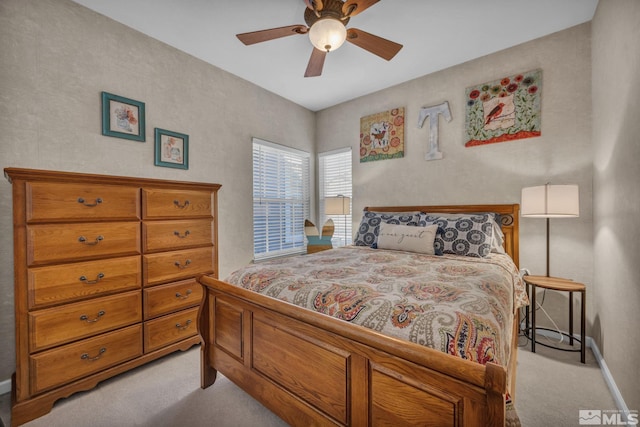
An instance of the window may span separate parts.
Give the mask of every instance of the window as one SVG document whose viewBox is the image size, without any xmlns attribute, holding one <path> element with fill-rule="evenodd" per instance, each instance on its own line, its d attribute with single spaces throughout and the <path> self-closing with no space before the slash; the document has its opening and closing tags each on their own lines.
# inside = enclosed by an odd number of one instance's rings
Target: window
<svg viewBox="0 0 640 427">
<path fill-rule="evenodd" d="M 304 220 L 309 217 L 310 205 L 309 175 L 310 167 L 310 157 L 308 153 L 253 138 L 253 220 L 254 242 L 254 260 L 260 260 L 272 257 L 305 252 Z"/>
<path fill-rule="evenodd" d="M 352 225 L 351 214 L 345 215 L 325 215 L 325 198 L 341 195 L 347 197 L 352 198 L 352 156 L 351 149 L 348 148 L 319 154 L 319 194 L 320 224 L 324 224 L 327 219 L 331 218 L 335 224 L 335 229 L 332 241 L 334 247 L 352 244 Z M 351 204 L 348 212 L 352 211 Z M 318 225 L 319 230 L 323 225 Z"/>
</svg>

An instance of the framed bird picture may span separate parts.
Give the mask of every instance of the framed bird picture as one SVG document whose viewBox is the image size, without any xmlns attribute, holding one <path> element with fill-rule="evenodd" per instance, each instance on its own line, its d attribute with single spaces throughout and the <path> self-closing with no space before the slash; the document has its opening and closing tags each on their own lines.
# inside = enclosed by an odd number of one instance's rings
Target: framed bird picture
<svg viewBox="0 0 640 427">
<path fill-rule="evenodd" d="M 466 107 L 465 136 L 465 146 L 468 147 L 541 136 L 541 104 L 542 70 L 538 69 L 529 72 L 503 77 L 497 80 L 470 87 L 465 90 Z"/>
</svg>

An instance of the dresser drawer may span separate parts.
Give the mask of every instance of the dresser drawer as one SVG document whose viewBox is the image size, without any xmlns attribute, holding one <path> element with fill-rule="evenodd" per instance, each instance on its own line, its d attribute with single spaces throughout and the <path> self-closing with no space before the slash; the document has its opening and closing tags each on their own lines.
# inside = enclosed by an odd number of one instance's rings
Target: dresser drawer
<svg viewBox="0 0 640 427">
<path fill-rule="evenodd" d="M 143 223 L 143 252 L 153 252 L 170 249 L 178 249 L 199 246 L 210 245 L 212 240 L 212 221 L 209 219 L 195 219 L 191 220 L 155 221 Z"/>
<path fill-rule="evenodd" d="M 212 267 L 213 247 L 206 247 L 204 248 L 191 249 L 153 254 L 148 254 L 143 256 L 143 268 L 144 286 L 169 282 L 177 280 L 196 276 L 202 274 L 208 274 L 212 272 Z"/>
<path fill-rule="evenodd" d="M 30 339 L 30 351 L 35 352 L 52 346 L 69 342 L 94 335 L 142 321 L 142 308 L 141 293 L 137 290 L 116 295 L 103 297 L 84 302 L 70 304 L 63 306 L 31 312 L 29 313 Z"/>
<path fill-rule="evenodd" d="M 170 344 L 197 335 L 197 322 L 198 308 L 193 308 L 149 321 L 144 323 L 144 352 L 147 353 Z"/>
<path fill-rule="evenodd" d="M 69 302 L 132 289 L 140 288 L 142 280 L 141 257 L 136 255 L 122 258 L 111 258 L 100 260 L 50 266 L 29 268 L 27 278 L 29 302 L 29 309 L 40 308 L 52 305 Z"/>
<path fill-rule="evenodd" d="M 35 225 L 27 227 L 27 260 L 29 265 L 38 265 L 55 261 L 74 261 L 108 256 L 140 254 L 140 222 L 102 222 L 99 223 L 57 224 Z"/>
<path fill-rule="evenodd" d="M 143 291 L 144 313 L 145 320 L 193 306 L 200 305 L 203 294 L 203 287 L 194 279 L 190 279 L 175 283 L 147 288 Z"/>
<path fill-rule="evenodd" d="M 211 217 L 212 213 L 212 196 L 210 192 L 206 191 L 197 191 L 158 189 L 142 189 L 143 219 L 150 219 L 173 218 L 199 217 Z"/>
<path fill-rule="evenodd" d="M 139 188 L 109 185 L 87 184 L 36 182 L 28 182 L 26 186 L 27 203 L 26 208 L 27 222 L 46 221 L 67 221 L 77 219 L 83 220 L 98 219 L 136 219 L 140 217 L 139 208 Z"/>
<path fill-rule="evenodd" d="M 136 325 L 130 327 L 100 335 L 95 337 L 30 356 L 30 367 L 33 373 L 30 377 L 31 393 L 38 393 L 89 375 L 132 359 L 142 355 L 142 325 Z"/>
</svg>

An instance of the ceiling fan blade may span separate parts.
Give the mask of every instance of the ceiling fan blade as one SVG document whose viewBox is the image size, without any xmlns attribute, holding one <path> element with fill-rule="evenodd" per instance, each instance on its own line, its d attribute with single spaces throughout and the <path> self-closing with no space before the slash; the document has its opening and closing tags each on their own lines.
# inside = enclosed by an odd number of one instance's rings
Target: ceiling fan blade
<svg viewBox="0 0 640 427">
<path fill-rule="evenodd" d="M 343 14 L 347 17 L 353 17 L 367 9 L 377 3 L 380 0 L 346 0 L 342 7 Z"/>
<path fill-rule="evenodd" d="M 352 28 L 347 30 L 347 36 L 346 40 L 357 46 L 366 50 L 389 61 L 400 51 L 403 45 L 394 42 L 358 29 Z"/>
<path fill-rule="evenodd" d="M 250 45 L 283 37 L 298 34 L 305 34 L 308 32 L 308 28 L 304 25 L 290 25 L 292 26 L 287 26 L 264 30 L 238 34 L 236 35 L 238 39 L 246 45 Z"/>
<path fill-rule="evenodd" d="M 311 55 L 304 77 L 311 77 L 320 76 L 322 72 L 323 66 L 326 56 L 327 52 L 314 48 Z"/>
</svg>

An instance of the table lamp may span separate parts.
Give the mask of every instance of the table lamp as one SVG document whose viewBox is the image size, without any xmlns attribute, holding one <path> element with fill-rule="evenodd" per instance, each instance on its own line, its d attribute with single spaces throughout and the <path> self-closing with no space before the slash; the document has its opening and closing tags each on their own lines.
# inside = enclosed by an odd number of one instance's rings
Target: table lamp
<svg viewBox="0 0 640 427">
<path fill-rule="evenodd" d="M 521 217 L 546 218 L 546 276 L 549 277 L 549 218 L 566 218 L 579 217 L 579 190 L 577 185 L 556 185 L 546 184 L 546 185 L 523 188 L 521 195 Z"/>
<path fill-rule="evenodd" d="M 350 207 L 351 198 L 341 195 L 329 197 L 325 197 L 325 215 L 343 215 L 344 225 L 344 233 L 345 245 L 347 240 L 347 220 L 346 216 L 351 214 Z"/>
</svg>

